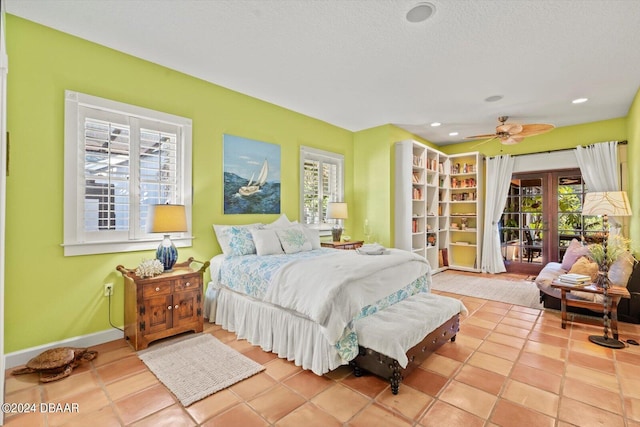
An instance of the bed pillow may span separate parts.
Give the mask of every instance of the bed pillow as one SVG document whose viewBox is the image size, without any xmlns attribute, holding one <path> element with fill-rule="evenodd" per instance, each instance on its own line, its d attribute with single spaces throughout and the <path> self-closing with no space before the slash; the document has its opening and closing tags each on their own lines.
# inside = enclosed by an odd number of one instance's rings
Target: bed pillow
<svg viewBox="0 0 640 427">
<path fill-rule="evenodd" d="M 266 229 L 285 228 L 293 224 L 284 213 L 280 216 L 280 217 L 271 223 L 264 226 L 265 230 Z"/>
<path fill-rule="evenodd" d="M 260 256 L 267 255 L 283 254 L 284 252 L 282 248 L 281 243 L 275 230 L 269 229 L 252 229 L 251 232 L 256 249 L 256 253 Z"/>
<path fill-rule="evenodd" d="M 260 223 L 254 223 L 256 224 L 242 225 L 236 225 L 232 226 L 226 225 L 213 225 L 215 233 L 223 253 L 228 256 L 236 256 L 256 253 L 256 249 L 251 232 L 252 229 L 259 229 L 264 226 Z"/>
<path fill-rule="evenodd" d="M 592 281 L 596 280 L 598 275 L 599 267 L 597 263 L 592 261 L 586 256 L 582 256 L 575 262 L 569 271 L 571 273 L 580 274 L 590 276 Z"/>
<path fill-rule="evenodd" d="M 562 264 L 562 268 L 565 270 L 570 270 L 574 263 L 581 257 L 589 254 L 589 247 L 582 245 L 582 243 L 576 239 L 572 239 L 563 257 Z"/>
<path fill-rule="evenodd" d="M 310 242 L 312 249 L 320 249 L 321 247 L 320 237 L 319 230 L 317 229 L 313 229 L 306 226 L 302 225 L 302 228 L 308 241 Z"/>
<path fill-rule="evenodd" d="M 282 247 L 287 254 L 295 253 L 312 250 L 312 246 L 307 238 L 302 226 L 298 224 L 285 228 L 275 230 L 282 245 Z"/>
</svg>

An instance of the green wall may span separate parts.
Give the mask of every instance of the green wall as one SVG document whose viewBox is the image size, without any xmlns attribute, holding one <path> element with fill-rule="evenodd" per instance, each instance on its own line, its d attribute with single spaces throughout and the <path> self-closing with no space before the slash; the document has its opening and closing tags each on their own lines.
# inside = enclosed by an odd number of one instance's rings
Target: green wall
<svg viewBox="0 0 640 427">
<path fill-rule="evenodd" d="M 68 89 L 191 118 L 193 127 L 193 247 L 180 249 L 180 260 L 192 255 L 198 260 L 207 260 L 220 251 L 211 227 L 215 223 L 270 222 L 279 215 L 222 215 L 222 138 L 225 133 L 281 144 L 281 211 L 293 220 L 299 217 L 299 147 L 303 145 L 344 154 L 346 167 L 346 201 L 352 206 L 352 183 L 353 133 L 303 115 L 51 29 L 7 14 L 7 43 L 10 65 L 8 80 L 7 123 L 10 134 L 10 174 L 7 180 L 6 270 L 5 285 L 5 351 L 9 353 L 27 348 L 109 329 L 108 316 L 108 299 L 102 296 L 103 283 L 112 281 L 116 283 L 111 312 L 114 325 L 123 325 L 123 280 L 114 268 L 119 264 L 135 268 L 143 258 L 154 258 L 153 251 L 89 256 L 64 257 L 61 245 L 63 238 L 63 145 L 64 90 Z"/>
</svg>

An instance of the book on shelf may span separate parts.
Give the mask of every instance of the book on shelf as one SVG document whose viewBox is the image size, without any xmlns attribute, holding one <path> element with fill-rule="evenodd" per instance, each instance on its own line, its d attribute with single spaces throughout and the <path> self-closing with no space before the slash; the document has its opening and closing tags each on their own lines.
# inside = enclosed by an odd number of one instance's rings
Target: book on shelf
<svg viewBox="0 0 640 427">
<path fill-rule="evenodd" d="M 558 280 L 564 283 L 575 284 L 585 284 L 591 282 L 591 277 L 587 275 L 578 274 L 574 273 L 569 273 L 558 276 Z"/>
</svg>

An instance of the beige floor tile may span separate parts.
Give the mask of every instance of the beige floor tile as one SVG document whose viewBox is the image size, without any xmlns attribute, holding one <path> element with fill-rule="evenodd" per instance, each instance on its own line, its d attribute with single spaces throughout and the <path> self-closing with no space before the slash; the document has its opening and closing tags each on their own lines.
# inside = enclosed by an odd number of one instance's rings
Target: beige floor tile
<svg viewBox="0 0 640 427">
<path fill-rule="evenodd" d="M 286 379 L 283 383 L 307 399 L 311 398 L 335 383 L 325 376 L 319 376 L 310 371 L 302 371 Z"/>
<path fill-rule="evenodd" d="M 610 427 L 623 427 L 625 424 L 621 415 L 615 414 L 593 406 L 565 397 L 560 400 L 559 419 L 576 426 L 585 427 L 599 427 L 603 426 Z"/>
<path fill-rule="evenodd" d="M 132 427 L 156 427 L 160 426 L 183 427 L 195 427 L 197 424 L 189 415 L 181 405 L 176 404 L 153 414 L 133 424 Z"/>
<path fill-rule="evenodd" d="M 549 416 L 540 413 L 527 407 L 519 405 L 511 401 L 500 399 L 497 403 L 494 412 L 491 417 L 492 422 L 499 426 L 512 427 L 520 426 L 535 427 L 554 427 L 555 423 L 555 416 Z"/>
<path fill-rule="evenodd" d="M 601 408 L 607 411 L 615 413 L 622 413 L 622 403 L 620 394 L 612 391 L 577 380 L 570 378 L 566 378 L 563 386 L 562 395 L 580 402 Z"/>
<path fill-rule="evenodd" d="M 529 385 L 557 394 L 559 394 L 563 377 L 555 374 L 520 363 L 516 363 L 511 373 L 510 378 Z"/>
<path fill-rule="evenodd" d="M 282 385 L 276 385 L 276 386 L 250 400 L 248 403 L 255 411 L 269 422 L 273 423 L 280 419 L 305 403 L 305 399 L 290 389 Z"/>
<path fill-rule="evenodd" d="M 502 398 L 542 413 L 555 418 L 558 410 L 559 396 L 555 394 L 518 381 L 509 380 L 504 391 L 501 396 Z"/>
<path fill-rule="evenodd" d="M 243 403 L 235 406 L 203 423 L 202 427 L 238 426 L 247 427 L 268 427 L 270 424 L 258 414 L 248 405 Z"/>
<path fill-rule="evenodd" d="M 277 358 L 270 361 L 264 365 L 266 369 L 266 373 L 277 381 L 281 381 L 303 370 L 292 362 L 283 359 Z"/>
<path fill-rule="evenodd" d="M 349 421 L 349 426 L 356 427 L 368 427 L 378 425 L 388 427 L 411 427 L 413 423 L 400 414 L 393 412 L 374 404 L 369 406 L 368 406 L 355 416 Z"/>
<path fill-rule="evenodd" d="M 478 389 L 454 380 L 445 387 L 438 399 L 464 410 L 484 419 L 488 418 L 497 400 L 496 396 Z"/>
<path fill-rule="evenodd" d="M 471 357 L 468 362 L 470 365 L 485 369 L 499 374 L 505 376 L 507 376 L 511 370 L 513 365 L 513 362 L 499 357 L 484 353 L 480 352 L 475 352 Z"/>
<path fill-rule="evenodd" d="M 478 349 L 478 351 L 496 356 L 505 359 L 512 361 L 516 359 L 519 355 L 521 350 L 516 348 L 486 340 L 482 344 Z"/>
<path fill-rule="evenodd" d="M 338 427 L 342 426 L 342 423 L 325 411 L 310 403 L 306 403 L 281 419 L 274 425 L 277 427 Z"/>
<path fill-rule="evenodd" d="M 455 377 L 455 380 L 485 391 L 494 395 L 498 395 L 506 381 L 506 377 L 497 373 L 483 369 L 470 365 L 464 365 Z"/>
<path fill-rule="evenodd" d="M 369 400 L 359 393 L 348 388 L 340 384 L 336 384 L 313 398 L 311 402 L 325 411 L 331 414 L 342 423 L 346 422 L 369 403 Z"/>
<path fill-rule="evenodd" d="M 482 427 L 485 423 L 483 418 L 474 415 L 457 407 L 441 401 L 438 401 L 430 407 L 420 421 L 420 425 L 427 427 L 459 426 L 470 427 Z"/>
<path fill-rule="evenodd" d="M 525 339 L 514 337 L 513 336 L 495 332 L 493 332 L 487 337 L 487 341 L 505 345 L 511 347 L 518 349 L 522 349 L 526 343 Z"/>
<path fill-rule="evenodd" d="M 573 365 L 568 365 L 566 369 L 566 377 L 582 381 L 589 384 L 595 385 L 599 387 L 607 389 L 614 392 L 619 392 L 620 388 L 617 377 L 614 375 L 591 369 Z"/>
<path fill-rule="evenodd" d="M 462 363 L 456 360 L 436 354 L 433 354 L 424 361 L 420 366 L 424 369 L 429 370 L 444 376 L 450 376 L 454 374 L 460 367 Z"/>
<path fill-rule="evenodd" d="M 378 396 L 375 401 L 392 412 L 401 414 L 409 419 L 414 420 L 424 413 L 425 408 L 435 399 L 430 396 L 420 392 L 410 387 L 401 387 L 401 392 L 397 395 L 393 395 L 390 388 L 386 390 Z"/>
<path fill-rule="evenodd" d="M 186 410 L 199 424 L 230 408 L 243 402 L 244 401 L 229 389 L 224 389 L 190 405 Z"/>
</svg>

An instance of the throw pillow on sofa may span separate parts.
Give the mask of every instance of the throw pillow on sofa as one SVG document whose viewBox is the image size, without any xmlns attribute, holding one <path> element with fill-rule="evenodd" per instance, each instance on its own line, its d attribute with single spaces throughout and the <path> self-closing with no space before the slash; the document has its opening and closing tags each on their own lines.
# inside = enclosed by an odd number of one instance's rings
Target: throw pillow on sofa
<svg viewBox="0 0 640 427">
<path fill-rule="evenodd" d="M 570 243 L 563 257 L 562 264 L 562 268 L 565 270 L 570 270 L 573 265 L 580 257 L 585 256 L 589 254 L 589 247 L 581 244 L 581 242 L 574 238 Z"/>
<path fill-rule="evenodd" d="M 569 273 L 580 274 L 590 276 L 592 281 L 595 281 L 598 275 L 599 267 L 597 263 L 592 261 L 586 256 L 582 256 L 575 262 L 569 271 Z"/>
</svg>

